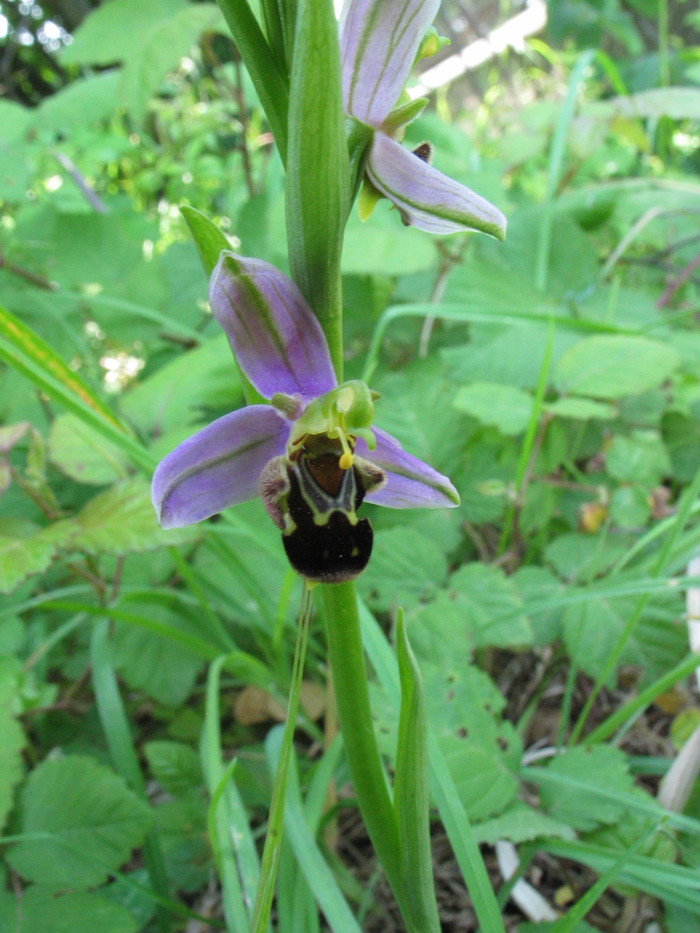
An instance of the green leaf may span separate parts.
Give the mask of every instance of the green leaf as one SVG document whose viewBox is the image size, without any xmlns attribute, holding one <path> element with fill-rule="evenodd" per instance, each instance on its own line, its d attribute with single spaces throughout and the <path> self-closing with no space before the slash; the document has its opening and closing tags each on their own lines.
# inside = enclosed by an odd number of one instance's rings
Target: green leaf
<svg viewBox="0 0 700 933">
<path fill-rule="evenodd" d="M 612 100 L 612 105 L 623 115 L 645 119 L 667 117 L 676 120 L 700 120 L 700 89 L 688 87 L 661 87 L 653 88 L 625 97 L 619 97 Z"/>
<path fill-rule="evenodd" d="M 680 365 L 680 355 L 666 344 L 646 337 L 606 335 L 595 335 L 582 340 L 564 354 L 555 367 L 553 379 L 556 388 L 563 393 L 573 393 L 611 400 L 639 393 L 658 386 Z"/>
<path fill-rule="evenodd" d="M 189 425 L 196 427 L 201 425 L 204 413 L 234 410 L 242 401 L 236 367 L 226 335 L 221 334 L 193 349 L 181 354 L 125 393 L 122 398 L 120 408 L 123 413 L 136 428 L 146 434 L 164 435 Z"/>
<path fill-rule="evenodd" d="M 586 421 L 594 419 L 605 420 L 615 419 L 618 415 L 616 408 L 612 405 L 585 398 L 581 398 L 573 396 L 567 396 L 545 404 L 544 409 L 551 414 L 560 417 Z"/>
<path fill-rule="evenodd" d="M 658 483 L 669 473 L 671 466 L 666 448 L 658 432 L 647 430 L 633 431 L 632 436 L 615 435 L 605 454 L 605 466 L 610 475 L 623 482 L 645 484 L 650 487 Z"/>
<path fill-rule="evenodd" d="M 282 162 L 286 162 L 287 146 L 287 119 L 289 104 L 288 77 L 285 70 L 280 69 L 281 64 L 273 55 L 260 26 L 249 5 L 238 0 L 218 0 L 221 9 L 265 112 L 274 136 Z"/>
<path fill-rule="evenodd" d="M 120 483 L 101 493 L 88 502 L 73 520 L 61 524 L 69 529 L 71 546 L 92 553 L 125 554 L 153 550 L 167 544 L 175 544 L 190 540 L 198 534 L 197 528 L 175 529 L 165 531 L 158 525 L 151 501 L 149 486 L 140 478 L 134 478 Z"/>
<path fill-rule="evenodd" d="M 42 839 L 20 841 L 8 854 L 9 863 L 25 879 L 38 881 L 55 889 L 92 887 L 101 883 L 130 857 L 133 849 L 142 843 L 151 825 L 151 810 L 116 774 L 90 758 L 78 755 L 44 760 L 31 774 L 21 794 L 21 833 L 40 834 Z"/>
<path fill-rule="evenodd" d="M 184 704 L 203 665 L 201 659 L 185 648 L 172 642 L 167 642 L 158 634 L 135 625 L 119 624 L 115 628 L 113 646 L 114 662 L 121 676 L 130 687 L 144 692 L 158 702 L 171 707 L 178 707 Z M 168 607 L 152 601 L 140 603 L 138 599 L 123 598 L 118 608 L 144 615 L 150 620 L 177 632 L 186 634 L 193 626 L 188 626 L 187 621 Z"/>
<path fill-rule="evenodd" d="M 137 34 L 138 38 L 127 55 L 118 92 L 117 101 L 125 107 L 133 118 L 139 121 L 144 118 L 151 95 L 157 90 L 161 81 L 197 43 L 202 33 L 211 30 L 222 31 L 223 23 L 219 8 L 214 3 L 202 3 L 195 5 L 188 4 L 158 21 L 147 30 L 140 28 Z"/>
<path fill-rule="evenodd" d="M 342 261 L 342 270 L 344 274 L 387 276 L 400 276 L 430 270 L 436 262 L 437 253 L 434 239 L 412 227 L 402 230 L 399 236 L 393 223 L 386 223 L 388 211 L 376 209 L 370 223 L 362 223 L 354 211 L 351 215 L 345 233 Z"/>
<path fill-rule="evenodd" d="M 199 256 L 207 276 L 210 276 L 218 261 L 221 250 L 231 250 L 231 243 L 219 228 L 202 212 L 188 205 L 182 205 L 180 209 L 196 245 Z"/>
<path fill-rule="evenodd" d="M 203 782 L 203 777 L 199 757 L 191 747 L 182 743 L 164 740 L 154 740 L 144 744 L 143 749 L 151 771 L 154 777 L 168 793 L 178 796 L 193 788 L 199 787 Z"/>
<path fill-rule="evenodd" d="M 453 404 L 459 410 L 473 416 L 483 424 L 496 426 L 503 434 L 515 436 L 523 432 L 527 426 L 531 415 L 533 401 L 530 395 L 515 387 L 492 382 L 475 382 L 459 389 Z"/>
<path fill-rule="evenodd" d="M 571 777 L 592 787 L 604 789 L 608 793 L 630 794 L 634 792 L 634 781 L 629 773 L 625 755 L 618 749 L 611 746 L 599 745 L 590 748 L 581 746 L 570 748 L 550 762 L 546 768 L 550 772 L 567 777 Z M 540 790 L 542 808 L 555 818 L 562 821 L 579 830 L 590 830 L 602 824 L 612 823 L 626 815 L 626 804 L 582 790 L 573 795 L 569 787 L 548 782 L 541 785 Z"/>
<path fill-rule="evenodd" d="M 540 837 L 555 836 L 568 839 L 575 838 L 575 832 L 568 824 L 535 810 L 521 801 L 516 800 L 497 816 L 474 825 L 474 832 L 481 843 L 492 845 L 500 839 L 507 839 L 514 843 L 528 842 Z"/>
<path fill-rule="evenodd" d="M 0 893 L 0 928 L 15 933 L 94 933 L 135 933 L 139 927 L 136 918 L 124 907 L 111 898 L 94 891 L 74 891 L 58 895 L 52 886 L 39 883 L 24 890 L 20 899 L 8 892 Z"/>
<path fill-rule="evenodd" d="M 7 310 L 0 306 L 0 358 L 27 378 L 48 395 L 55 399 L 122 449 L 134 463 L 150 471 L 155 464 L 152 457 L 139 442 L 132 438 L 120 424 L 111 411 L 46 342 Z"/>
<path fill-rule="evenodd" d="M 290 85 L 287 161 L 287 186 L 286 219 L 290 265 L 293 279 L 321 321 L 338 375 L 342 368 L 342 314 L 340 280 L 340 263 L 344 227 L 350 204 L 349 177 L 350 172 L 342 100 L 338 27 L 332 0 L 298 0 L 296 28 Z"/>
<path fill-rule="evenodd" d="M 137 0 L 111 0 L 111 2 L 94 9 L 74 32 L 71 43 L 63 48 L 60 55 L 60 62 L 65 65 L 107 65 L 126 60 L 137 51 L 151 30 L 186 8 L 186 0 L 151 0 L 147 5 Z"/>
<path fill-rule="evenodd" d="M 433 878 L 429 820 L 430 796 L 428 773 L 427 727 L 425 701 L 421 675 L 408 641 L 403 613 L 399 612 L 397 631 L 397 650 L 401 690 L 401 697 L 394 788 L 394 805 L 397 821 L 402 872 L 414 929 L 427 933 L 440 930 Z"/>
<path fill-rule="evenodd" d="M 610 654 L 626 627 L 628 621 L 636 609 L 638 596 L 613 597 L 589 587 L 586 601 L 567 606 L 564 610 L 563 621 L 565 645 L 573 663 L 590 676 L 596 678 L 605 670 Z M 619 665 L 635 665 L 640 671 L 640 685 L 646 685 L 680 662 L 687 650 L 687 636 L 683 627 L 675 621 L 683 611 L 680 594 L 669 591 L 668 595 L 654 597 L 627 641 L 619 661 Z M 617 574 L 616 583 L 636 580 L 633 575 Z"/>
<path fill-rule="evenodd" d="M 439 591 L 435 599 L 420 607 L 416 614 L 412 638 L 415 650 L 424 661 L 451 663 L 459 656 L 466 665 L 473 647 L 529 645 L 533 639 L 530 623 L 524 613 L 523 602 L 512 580 L 498 567 L 475 562 L 463 566 L 450 577 L 447 587 Z"/>
<path fill-rule="evenodd" d="M 52 463 L 65 474 L 78 482 L 95 485 L 106 485 L 116 480 L 125 478 L 127 471 L 127 462 L 122 451 L 74 414 L 64 413 L 55 418 L 51 424 L 48 440 L 48 456 Z"/>
<path fill-rule="evenodd" d="M 0 592 L 8 593 L 13 591 L 24 579 L 31 575 L 43 572 L 49 565 L 57 549 L 56 545 L 47 534 L 40 532 L 27 537 L 15 537 L 0 535 Z"/>
<path fill-rule="evenodd" d="M 372 558 L 367 568 L 358 581 L 360 591 L 370 607 L 387 610 L 401 605 L 405 608 L 414 606 L 421 600 L 428 598 L 444 582 L 447 571 L 447 560 L 437 546 L 411 527 L 402 527 L 376 532 Z"/>
<path fill-rule="evenodd" d="M 114 112 L 116 105 L 116 95 L 119 78 L 119 71 L 113 70 L 86 77 L 68 84 L 42 101 L 41 105 L 33 112 L 36 128 L 43 132 L 49 130 L 64 136 L 77 129 L 83 128 L 88 124 L 97 122 L 106 118 Z"/>
<path fill-rule="evenodd" d="M 2 750 L 2 766 L 0 770 L 0 830 L 2 830 L 13 803 L 13 792 L 22 775 L 22 750 L 25 744 L 24 732 L 14 716 L 17 706 L 17 695 L 20 675 L 19 664 L 11 659 L 3 657 L 0 661 L 0 746 Z"/>
</svg>

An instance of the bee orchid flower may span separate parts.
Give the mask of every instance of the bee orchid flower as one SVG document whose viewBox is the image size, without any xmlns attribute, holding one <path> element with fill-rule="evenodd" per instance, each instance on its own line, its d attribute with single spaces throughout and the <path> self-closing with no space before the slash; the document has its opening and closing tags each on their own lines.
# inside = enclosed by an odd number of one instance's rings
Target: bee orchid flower
<svg viewBox="0 0 700 933">
<path fill-rule="evenodd" d="M 209 296 L 213 313 L 227 335 L 240 368 L 267 404 L 254 404 L 224 415 L 179 445 L 160 462 L 153 477 L 152 498 L 162 526 L 168 528 L 196 523 L 259 494 L 272 520 L 280 528 L 286 553 L 293 567 L 307 579 L 334 583 L 354 578 L 367 565 L 372 547 L 372 531 L 367 519 L 358 519 L 357 511 L 364 500 L 393 508 L 456 506 L 460 497 L 449 479 L 403 450 L 395 438 L 372 425 L 376 395 L 360 380 L 337 383 L 326 340 L 317 319 L 292 281 L 271 264 L 223 251 L 213 273 Z"/>
<path fill-rule="evenodd" d="M 501 239 L 505 237 L 506 221 L 504 215 L 487 200 L 437 170 L 429 164 L 431 147 L 424 143 L 413 152 L 403 147 L 396 138 L 422 108 L 409 105 L 399 106 L 399 100 L 420 51 L 425 36 L 437 12 L 441 0 L 345 0 L 340 23 L 341 63 L 345 113 L 374 130 L 366 165 L 366 176 L 375 192 L 389 199 L 397 207 L 404 223 L 431 233 L 450 233 L 467 230 L 479 230 Z"/>
</svg>

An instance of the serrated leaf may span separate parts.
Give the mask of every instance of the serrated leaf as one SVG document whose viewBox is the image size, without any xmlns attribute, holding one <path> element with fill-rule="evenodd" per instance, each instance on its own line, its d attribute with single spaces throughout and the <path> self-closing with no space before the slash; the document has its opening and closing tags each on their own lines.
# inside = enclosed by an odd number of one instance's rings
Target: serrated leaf
<svg viewBox="0 0 700 933">
<path fill-rule="evenodd" d="M 575 838 L 575 832 L 568 824 L 555 819 L 528 806 L 521 801 L 516 800 L 500 814 L 488 820 L 479 823 L 474 826 L 474 831 L 479 842 L 492 845 L 499 839 L 507 839 L 514 843 L 527 842 L 537 838 L 554 836 L 567 839 Z"/>
<path fill-rule="evenodd" d="M 91 758 L 76 755 L 42 762 L 30 775 L 21 795 L 21 833 L 42 834 L 42 839 L 21 841 L 8 852 L 8 861 L 23 878 L 58 888 L 83 888 L 98 885 L 129 858 L 133 849 L 142 843 L 151 825 L 151 809 L 127 787 L 123 779 Z"/>
<path fill-rule="evenodd" d="M 600 745 L 591 747 L 574 746 L 548 763 L 547 771 L 605 791 L 629 794 L 634 792 L 634 781 L 628 770 L 626 758 L 623 752 L 613 746 Z M 542 808 L 555 818 L 562 821 L 579 830 L 590 830 L 602 824 L 610 824 L 626 815 L 626 804 L 578 788 L 573 793 L 570 786 L 547 781 L 540 786 L 540 799 Z"/>
<path fill-rule="evenodd" d="M 96 485 L 106 485 L 127 475 L 127 462 L 121 450 L 104 438 L 100 433 L 73 414 L 64 413 L 54 419 L 49 432 L 48 443 L 48 456 L 52 463 L 65 474 L 79 482 Z"/>
<path fill-rule="evenodd" d="M 360 592 L 372 608 L 384 610 L 401 605 L 405 609 L 432 595 L 445 580 L 447 569 L 446 558 L 435 544 L 409 526 L 376 532 L 372 558 L 367 568 L 358 581 Z"/>
<path fill-rule="evenodd" d="M 69 892 L 57 896 L 52 886 L 36 884 L 23 891 L 21 897 L 16 899 L 13 894 L 3 892 L 0 901 L 0 928 L 15 933 L 94 933 L 136 933 L 138 926 L 136 918 L 125 908 L 109 897 L 102 896 L 97 892 Z"/>
<path fill-rule="evenodd" d="M 173 707 L 181 706 L 186 700 L 203 665 L 201 658 L 179 645 L 165 639 L 158 634 L 136 625 L 120 622 L 115 628 L 113 644 L 114 660 L 119 673 L 130 687 L 143 691 L 160 703 Z M 145 615 L 149 619 L 178 632 L 189 632 L 191 628 L 182 617 L 167 606 L 151 601 L 140 604 L 138 600 L 125 598 L 119 602 L 119 608 L 131 613 Z"/>
<path fill-rule="evenodd" d="M 506 577 L 500 568 L 475 562 L 462 567 L 451 576 L 446 588 L 440 590 L 432 601 L 420 607 L 412 624 L 412 640 L 416 653 L 426 661 L 436 662 L 439 658 L 449 665 L 458 657 L 467 664 L 472 647 L 529 645 L 533 639 L 529 621 L 525 615 L 522 600 L 512 580 Z"/>
<path fill-rule="evenodd" d="M 153 550 L 159 547 L 191 540 L 197 534 L 197 530 L 192 528 L 174 529 L 165 531 L 159 527 L 152 504 L 148 484 L 138 477 L 118 484 L 94 497 L 75 517 L 72 541 L 73 547 L 93 553 L 124 554 Z"/>
<path fill-rule="evenodd" d="M 475 417 L 480 423 L 498 428 L 505 435 L 514 436 L 523 432 L 527 426 L 531 414 L 533 401 L 531 396 L 516 387 L 493 382 L 475 382 L 459 389 L 453 403 L 457 409 Z"/>
<path fill-rule="evenodd" d="M 200 786 L 203 782 L 201 764 L 198 754 L 189 746 L 183 743 L 164 740 L 155 740 L 144 744 L 144 752 L 153 776 L 168 793 L 178 796 L 193 788 Z"/>
<path fill-rule="evenodd" d="M 518 785 L 516 774 L 522 751 L 520 740 L 512 724 L 501 721 L 500 714 L 505 704 L 504 699 L 487 675 L 473 666 L 465 666 L 460 656 L 452 663 L 442 662 L 438 665 L 421 661 L 428 720 L 432 735 L 443 753 L 461 802 L 472 819 L 481 820 L 501 812 L 516 796 Z M 393 759 L 397 738 L 397 723 L 392 707 L 381 695 L 372 701 L 379 742 L 384 753 Z M 417 633 L 418 625 L 413 623 L 410 631 Z"/>
<path fill-rule="evenodd" d="M 36 126 L 42 131 L 50 130 L 66 135 L 72 130 L 105 119 L 115 110 L 116 104 L 115 96 L 119 80 L 119 73 L 115 70 L 97 74 L 77 80 L 44 99 L 39 107 L 33 112 Z"/>
<path fill-rule="evenodd" d="M 16 704 L 16 695 L 18 687 L 18 663 L 8 658 L 0 658 L 0 748 L 2 748 L 2 765 L 0 769 L 0 830 L 2 830 L 13 802 L 13 792 L 22 775 L 22 761 L 21 752 L 25 744 L 24 734 L 14 715 Z"/>
<path fill-rule="evenodd" d="M 609 656 L 636 609 L 638 596 L 613 597 L 589 587 L 586 601 L 565 607 L 563 618 L 564 641 L 572 662 L 591 677 L 598 677 L 605 668 Z M 637 666 L 640 672 L 640 686 L 649 684 L 680 662 L 687 651 L 687 633 L 676 621 L 683 611 L 680 593 L 671 593 L 665 597 L 653 597 L 631 635 L 626 640 L 619 664 Z M 633 574 L 618 574 L 615 579 L 619 584 L 634 582 L 635 578 Z"/>
<path fill-rule="evenodd" d="M 555 387 L 562 393 L 575 393 L 601 399 L 614 399 L 643 392 L 659 385 L 680 365 L 680 355 L 665 343 L 645 337 L 614 335 L 595 335 L 582 340 L 566 352 L 557 363 L 553 377 Z"/>
<path fill-rule="evenodd" d="M 616 435 L 607 450 L 605 460 L 606 470 L 615 478 L 623 482 L 648 484 L 648 487 L 658 483 L 669 473 L 671 466 L 666 448 L 658 432 L 637 430 L 630 436 Z"/>
<path fill-rule="evenodd" d="M 43 572 L 49 565 L 56 551 L 56 544 L 45 534 L 40 532 L 28 537 L 15 537 L 0 535 L 0 592 L 8 593 L 13 591 L 24 579 L 31 575 Z"/>
</svg>

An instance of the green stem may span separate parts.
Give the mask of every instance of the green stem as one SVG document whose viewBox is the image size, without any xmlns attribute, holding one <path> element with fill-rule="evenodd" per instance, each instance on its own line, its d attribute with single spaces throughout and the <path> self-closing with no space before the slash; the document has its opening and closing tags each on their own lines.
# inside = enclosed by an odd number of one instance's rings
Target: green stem
<svg viewBox="0 0 700 933">
<path fill-rule="evenodd" d="M 337 584 L 325 584 L 320 587 L 326 623 L 328 648 L 333 673 L 335 694 L 347 761 L 358 802 L 371 840 L 401 910 L 406 917 L 407 899 L 402 885 L 398 826 L 376 742 L 369 699 L 367 674 L 361 637 L 357 599 L 354 582 Z"/>
</svg>

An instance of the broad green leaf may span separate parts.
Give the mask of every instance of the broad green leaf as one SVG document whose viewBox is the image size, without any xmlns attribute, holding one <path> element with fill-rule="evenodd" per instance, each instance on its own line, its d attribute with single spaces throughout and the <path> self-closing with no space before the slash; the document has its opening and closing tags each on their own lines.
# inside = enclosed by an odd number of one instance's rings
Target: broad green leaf
<svg viewBox="0 0 700 933">
<path fill-rule="evenodd" d="M 569 582 L 573 581 L 585 583 L 602 574 L 617 560 L 622 556 L 630 545 L 630 541 L 627 537 L 613 536 L 605 537 L 575 532 L 563 534 L 550 540 L 545 549 L 545 559 L 562 578 Z"/>
<path fill-rule="evenodd" d="M 531 415 L 533 401 L 531 396 L 516 387 L 493 382 L 475 382 L 459 389 L 454 399 L 454 406 L 459 410 L 474 417 L 483 424 L 495 426 L 504 434 L 514 436 L 523 432 L 527 426 Z"/>
<path fill-rule="evenodd" d="M 617 791 L 624 795 L 634 792 L 634 781 L 629 772 L 625 755 L 618 749 L 611 746 L 599 745 L 591 748 L 579 746 L 570 748 L 547 764 L 548 771 L 564 776 L 572 777 L 594 788 L 604 789 L 608 793 Z M 614 800 L 580 790 L 573 795 L 570 788 L 548 782 L 542 784 L 540 790 L 542 808 L 551 816 L 579 830 L 590 830 L 599 825 L 612 823 L 626 815 L 626 806 L 624 802 L 618 804 Z"/>
<path fill-rule="evenodd" d="M 202 3 L 195 5 L 189 4 L 155 23 L 147 30 L 140 29 L 138 33 L 138 45 L 134 44 L 126 57 L 117 98 L 135 120 L 142 120 L 146 113 L 149 100 L 167 73 L 178 65 L 181 58 L 191 50 L 203 32 L 211 30 L 223 31 L 223 20 L 218 7 L 213 3 Z"/>
<path fill-rule="evenodd" d="M 15 537 L 0 535 L 0 592 L 8 593 L 13 591 L 24 579 L 31 575 L 43 572 L 49 565 L 56 551 L 56 544 L 46 535 L 40 532 L 28 537 Z"/>
<path fill-rule="evenodd" d="M 0 746 L 2 750 L 2 767 L 0 767 L 0 831 L 3 827 L 12 806 L 14 788 L 22 776 L 22 750 L 25 744 L 25 738 L 21 727 L 15 717 L 17 702 L 16 698 L 19 682 L 19 664 L 8 658 L 0 658 Z"/>
<path fill-rule="evenodd" d="M 110 65 L 127 59 L 137 51 L 151 30 L 186 7 L 186 0 L 151 0 L 147 5 L 137 0 L 113 0 L 94 9 L 74 32 L 71 43 L 63 48 L 59 60 L 66 65 Z"/>
<path fill-rule="evenodd" d="M 370 607 L 385 610 L 401 606 L 408 608 L 431 596 L 445 580 L 447 571 L 447 560 L 438 547 L 409 526 L 378 531 L 375 536 L 372 560 L 358 581 L 359 590 Z"/>
<path fill-rule="evenodd" d="M 535 566 L 525 566 L 519 568 L 511 577 L 523 601 L 523 607 L 529 618 L 533 634 L 533 644 L 538 645 L 549 644 L 561 638 L 562 634 L 561 611 L 559 600 L 566 586 L 547 568 Z"/>
<path fill-rule="evenodd" d="M 658 87 L 645 90 L 627 97 L 618 97 L 613 99 L 612 106 L 622 114 L 643 119 L 667 117 L 676 120 L 700 120 L 700 89 L 689 87 Z"/>
<path fill-rule="evenodd" d="M 343 274 L 387 276 L 402 276 L 425 271 L 433 267 L 436 260 L 436 246 L 430 236 L 412 227 L 407 227 L 398 234 L 394 225 L 386 223 L 385 212 L 378 208 L 373 215 L 370 222 L 362 223 L 353 211 L 346 229 L 342 261 Z"/>
<path fill-rule="evenodd" d="M 141 478 L 134 478 L 120 483 L 97 495 L 84 506 L 75 518 L 63 524 L 70 534 L 70 542 L 74 548 L 94 553 L 124 554 L 153 550 L 167 544 L 175 544 L 190 540 L 198 534 L 196 527 L 164 531 L 159 527 L 152 504 L 148 485 Z"/>
<path fill-rule="evenodd" d="M 166 641 L 156 633 L 135 625 L 117 624 L 114 632 L 113 645 L 114 663 L 121 676 L 130 687 L 144 692 L 158 702 L 171 707 L 178 707 L 184 704 L 203 665 L 202 660 L 196 655 L 171 641 Z M 123 598 L 118 607 L 132 613 L 145 615 L 150 621 L 159 623 L 177 632 L 186 633 L 192 628 L 182 616 L 163 605 L 151 601 L 142 603 L 137 599 Z"/>
<path fill-rule="evenodd" d="M 534 809 L 521 801 L 516 800 L 497 815 L 474 826 L 475 833 L 480 842 L 492 845 L 501 838 L 516 843 L 531 841 L 539 837 L 554 836 L 570 839 L 575 837 L 575 833 L 571 826 Z"/>
<path fill-rule="evenodd" d="M 178 796 L 189 790 L 200 786 L 204 782 L 199 757 L 191 747 L 183 743 L 164 740 L 154 740 L 144 744 L 143 750 L 153 776 L 168 793 Z"/>
<path fill-rule="evenodd" d="M 563 616 L 564 641 L 572 662 L 592 678 L 598 677 L 604 670 L 610 654 L 635 610 L 638 597 L 628 596 L 614 598 L 598 593 L 589 585 L 587 601 L 566 606 Z M 687 633 L 676 621 L 683 611 L 681 595 L 672 591 L 662 599 L 659 595 L 651 599 L 635 629 L 627 640 L 620 658 L 620 665 L 633 665 L 640 671 L 640 685 L 647 685 L 680 662 L 687 650 Z M 618 574 L 615 581 L 622 584 L 625 578 L 629 581 L 636 579 L 633 575 Z"/>
<path fill-rule="evenodd" d="M 90 933 L 135 933 L 139 927 L 137 920 L 132 913 L 109 896 L 104 896 L 96 891 L 71 891 L 57 895 L 52 886 L 39 883 L 30 886 L 18 897 L 8 892 L 0 893 L 0 929 L 13 933 Z"/>
<path fill-rule="evenodd" d="M 29 179 L 29 167 L 26 156 L 27 150 L 25 135 L 31 123 L 32 117 L 31 109 L 7 100 L 0 100 L 0 125 L 4 128 L 0 137 L 0 196 L 4 201 L 20 200 L 25 197 Z"/>
<path fill-rule="evenodd" d="M 92 887 L 101 883 L 130 857 L 133 849 L 142 843 L 151 825 L 151 810 L 115 773 L 88 757 L 74 755 L 63 758 L 46 759 L 33 770 L 21 794 L 21 833 L 39 834 L 41 839 L 20 841 L 8 852 L 8 859 L 13 868 L 25 879 L 38 881 L 55 889 Z"/>
<path fill-rule="evenodd" d="M 499 717 L 505 702 L 488 676 L 474 667 L 463 667 L 457 664 L 438 667 L 422 663 L 428 718 L 432 731 L 446 759 L 450 773 L 462 803 L 471 819 L 478 820 L 500 813 L 516 796 L 518 785 L 516 774 L 522 751 L 519 738 L 513 726 Z"/>
<path fill-rule="evenodd" d="M 559 417 L 587 421 L 592 419 L 609 420 L 615 419 L 618 415 L 617 409 L 613 405 L 600 402 L 589 399 L 572 396 L 567 396 L 545 404 L 544 408 L 549 413 Z"/>
<path fill-rule="evenodd" d="M 53 420 L 48 436 L 48 456 L 52 463 L 65 474 L 78 482 L 94 485 L 106 485 L 116 480 L 125 478 L 127 474 L 127 462 L 122 451 L 74 414 L 64 413 Z"/>
<path fill-rule="evenodd" d="M 104 119 L 113 113 L 117 105 L 116 92 L 119 81 L 119 73 L 114 69 L 79 79 L 67 85 L 55 93 L 45 98 L 34 112 L 35 125 L 40 132 L 50 131 L 60 133 L 64 136 L 75 130 Z"/>
<path fill-rule="evenodd" d="M 223 333 L 197 347 L 181 354 L 135 386 L 124 393 L 120 407 L 127 419 L 143 433 L 163 435 L 187 425 L 198 426 L 202 424 L 204 413 L 217 414 L 232 410 L 242 402 L 237 370 L 227 338 Z M 213 419 L 207 416 L 207 422 Z"/>
<path fill-rule="evenodd" d="M 616 479 L 623 482 L 644 484 L 650 486 L 659 483 L 664 476 L 668 475 L 671 467 L 667 451 L 657 431 L 638 431 L 633 432 L 630 436 L 615 435 L 606 451 L 605 464 L 607 472 Z"/>
<path fill-rule="evenodd" d="M 555 367 L 553 379 L 555 386 L 560 392 L 591 396 L 595 398 L 613 400 L 624 396 L 636 394 L 658 386 L 680 365 L 680 355 L 665 343 L 645 337 L 608 335 L 595 335 L 582 340 L 564 354 Z"/>
<path fill-rule="evenodd" d="M 647 490 L 638 486 L 629 486 L 625 485 L 614 490 L 610 499 L 610 517 L 618 528 L 634 530 L 643 528 L 649 520 L 651 508 L 651 498 Z"/>
<path fill-rule="evenodd" d="M 500 568 L 475 562 L 463 566 L 451 575 L 445 588 L 439 590 L 435 598 L 418 609 L 412 624 L 412 640 L 414 648 L 422 662 L 454 664 L 456 657 L 467 665 L 473 647 L 496 646 L 506 647 L 531 644 L 533 639 L 530 624 L 524 613 L 523 602 L 512 580 L 506 577 Z"/>
</svg>

